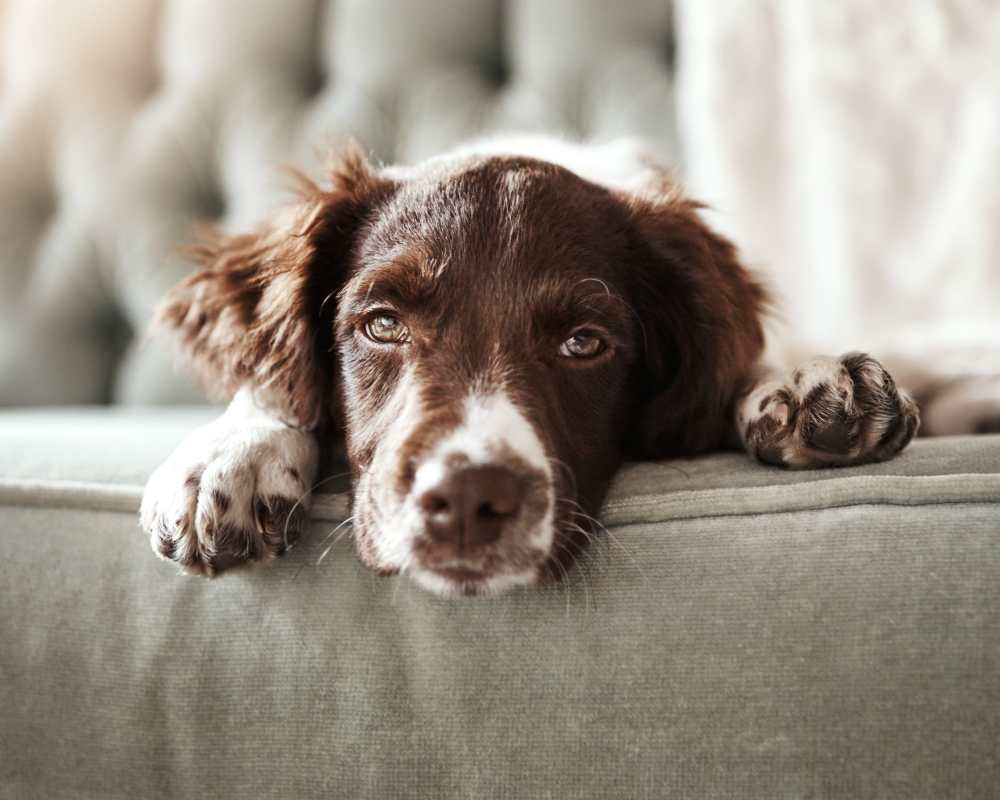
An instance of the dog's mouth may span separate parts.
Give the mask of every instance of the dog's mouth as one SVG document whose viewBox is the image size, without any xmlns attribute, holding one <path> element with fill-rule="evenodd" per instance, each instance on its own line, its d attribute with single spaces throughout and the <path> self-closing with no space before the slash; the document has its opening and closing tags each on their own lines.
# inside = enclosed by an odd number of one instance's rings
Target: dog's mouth
<svg viewBox="0 0 1000 800">
<path fill-rule="evenodd" d="M 414 564 L 407 571 L 418 585 L 438 595 L 448 597 L 493 596 L 504 594 L 518 587 L 530 586 L 537 582 L 539 574 L 539 568 L 519 570 L 489 571 L 463 566 L 440 566 L 436 567 Z"/>
<path fill-rule="evenodd" d="M 434 541 L 425 535 L 418 535 L 412 540 L 410 561 L 405 570 L 419 585 L 438 594 L 449 596 L 492 595 L 502 594 L 512 589 L 536 583 L 549 556 L 549 537 L 539 530 L 537 540 L 545 543 L 532 546 L 514 541 L 506 541 L 456 552 L 453 547 Z"/>
<path fill-rule="evenodd" d="M 457 584 L 478 584 L 483 582 L 490 577 L 487 573 L 477 570 L 465 567 L 441 567 L 433 570 L 438 575 Z"/>
</svg>

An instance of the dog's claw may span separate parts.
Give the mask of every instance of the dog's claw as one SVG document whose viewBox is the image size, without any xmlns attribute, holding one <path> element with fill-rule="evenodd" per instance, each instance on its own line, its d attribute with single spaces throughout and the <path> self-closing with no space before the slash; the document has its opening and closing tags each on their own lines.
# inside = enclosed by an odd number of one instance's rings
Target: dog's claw
<svg viewBox="0 0 1000 800">
<path fill-rule="evenodd" d="M 797 468 L 858 464 L 886 460 L 901 451 L 915 435 L 919 425 L 919 413 L 915 402 L 904 392 L 898 390 L 892 377 L 877 360 L 863 353 L 849 353 L 837 359 L 820 357 L 795 370 L 787 383 L 774 382 L 757 387 L 742 403 L 741 432 L 746 449 L 759 460 L 776 465 Z"/>
<path fill-rule="evenodd" d="M 303 526 L 309 499 L 309 488 L 316 469 L 317 447 L 312 435 L 288 427 L 227 427 L 217 422 L 193 433 L 147 481 L 139 521 L 149 535 L 155 554 L 178 565 L 183 572 L 209 576 L 244 563 L 267 561 L 282 555 Z"/>
</svg>

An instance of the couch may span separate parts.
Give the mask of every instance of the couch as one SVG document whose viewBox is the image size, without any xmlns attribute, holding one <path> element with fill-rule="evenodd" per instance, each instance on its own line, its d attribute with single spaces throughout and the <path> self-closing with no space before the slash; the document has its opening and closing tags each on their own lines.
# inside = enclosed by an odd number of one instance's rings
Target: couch
<svg viewBox="0 0 1000 800">
<path fill-rule="evenodd" d="M 676 18 L 667 2 L 582 0 L 257 2 L 6 0 L 0 8 L 0 482 L 0 798 L 279 797 L 533 797 L 986 798 L 1000 789 L 1000 436 L 922 438 L 889 463 L 849 469 L 795 472 L 764 468 L 735 453 L 625 467 L 601 515 L 608 531 L 563 583 L 492 600 L 442 601 L 397 578 L 376 578 L 352 557 L 346 485 L 333 483 L 315 502 L 309 527 L 299 544 L 275 565 L 207 580 L 183 577 L 153 555 L 135 519 L 144 480 L 187 431 L 215 414 L 191 379 L 174 370 L 167 349 L 142 335 L 157 296 L 189 268 L 175 253 L 196 218 L 241 228 L 281 199 L 280 161 L 315 169 L 323 138 L 353 133 L 387 161 L 416 159 L 482 130 L 557 129 L 584 136 L 642 135 L 682 166 L 695 158 L 696 143 L 679 136 L 673 112 L 679 22 L 701 17 L 692 3 Z"/>
</svg>

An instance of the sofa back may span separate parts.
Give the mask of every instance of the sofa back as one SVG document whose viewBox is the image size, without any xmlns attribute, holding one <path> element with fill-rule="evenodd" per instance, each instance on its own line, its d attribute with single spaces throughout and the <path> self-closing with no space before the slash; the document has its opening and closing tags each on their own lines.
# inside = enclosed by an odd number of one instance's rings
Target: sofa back
<svg viewBox="0 0 1000 800">
<path fill-rule="evenodd" d="M 157 298 L 191 268 L 177 255 L 197 219 L 214 221 L 233 231 L 250 225 L 288 195 L 278 165 L 289 162 L 316 174 L 324 150 L 345 134 L 359 138 L 378 160 L 412 162 L 479 133 L 502 130 L 545 130 L 604 140 L 622 134 L 646 137 L 669 157 L 673 151 L 671 5 L 661 0 L 405 0 L 238 0 L 75 0 L 0 0 L 0 405 L 115 402 L 134 403 L 190 402 L 202 396 L 191 380 L 176 372 L 168 348 L 143 336 Z"/>
</svg>

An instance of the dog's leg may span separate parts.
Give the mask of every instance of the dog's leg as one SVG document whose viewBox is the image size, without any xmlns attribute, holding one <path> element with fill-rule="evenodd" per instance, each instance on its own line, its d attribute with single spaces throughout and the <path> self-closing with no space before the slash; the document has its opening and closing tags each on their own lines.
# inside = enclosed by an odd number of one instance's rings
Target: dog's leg
<svg viewBox="0 0 1000 800">
<path fill-rule="evenodd" d="M 1000 347 L 982 345 L 976 346 L 926 348 L 917 353 L 899 352 L 886 356 L 885 360 L 898 380 L 908 388 L 921 409 L 921 435 L 930 436 L 1000 433 Z"/>
<path fill-rule="evenodd" d="M 970 375 L 938 383 L 928 387 L 917 395 L 926 424 L 925 434 L 933 436 L 996 433 L 1000 433 L 1000 375 Z"/>
<path fill-rule="evenodd" d="M 763 462 L 793 468 L 852 465 L 885 460 L 894 456 L 908 444 L 919 426 L 919 414 L 916 404 L 908 394 L 898 390 L 892 377 L 878 361 L 863 353 L 849 353 L 839 358 L 817 357 L 786 374 L 769 369 L 751 384 L 746 394 L 739 399 L 734 412 L 736 429 L 742 444 L 749 454 Z"/>
<path fill-rule="evenodd" d="M 153 549 L 160 557 L 177 563 L 184 572 L 208 575 L 243 562 L 266 561 L 282 554 L 302 524 L 317 470 L 318 445 L 314 434 L 290 427 L 257 407 L 248 388 L 240 391 L 220 418 L 192 432 L 151 476 L 144 491 L 140 514 L 141 525 L 150 536 Z"/>
</svg>

